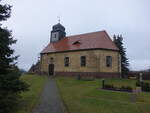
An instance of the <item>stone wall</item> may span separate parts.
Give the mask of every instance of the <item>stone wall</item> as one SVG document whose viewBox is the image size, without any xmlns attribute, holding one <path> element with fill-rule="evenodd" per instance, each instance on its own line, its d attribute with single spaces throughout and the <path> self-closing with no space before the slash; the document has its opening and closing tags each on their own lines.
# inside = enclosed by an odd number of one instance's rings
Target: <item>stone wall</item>
<svg viewBox="0 0 150 113">
<path fill-rule="evenodd" d="M 105 50 L 88 50 L 84 51 L 78 51 L 66 52 L 56 53 L 42 54 L 41 57 L 41 72 L 46 73 L 48 73 L 48 65 L 52 63 L 53 63 L 55 67 L 54 68 L 54 72 L 94 72 L 115 73 L 119 73 L 121 72 L 120 63 L 120 56 L 118 52 L 117 51 Z M 107 67 L 106 64 L 106 56 L 112 56 L 112 67 Z M 80 57 L 82 56 L 86 56 L 86 65 L 85 67 L 81 67 L 80 64 Z M 65 67 L 64 64 L 64 59 L 65 57 L 69 57 L 70 62 L 69 63 L 69 67 Z M 51 58 L 53 58 L 53 61 L 51 61 Z"/>
</svg>

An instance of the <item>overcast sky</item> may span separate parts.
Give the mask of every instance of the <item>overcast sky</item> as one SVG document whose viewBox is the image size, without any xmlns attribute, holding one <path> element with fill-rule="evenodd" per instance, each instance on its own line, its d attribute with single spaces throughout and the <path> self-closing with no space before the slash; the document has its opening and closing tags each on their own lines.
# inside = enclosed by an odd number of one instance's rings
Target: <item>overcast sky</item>
<svg viewBox="0 0 150 113">
<path fill-rule="evenodd" d="M 145 69 L 150 67 L 150 11 L 150 0 L 3 0 L 12 5 L 13 5 L 11 18 L 6 22 L 4 22 L 4 26 L 6 26 L 13 31 L 14 38 L 18 40 L 17 44 L 14 46 L 16 53 L 20 55 L 18 62 L 19 67 L 25 69 L 29 69 L 31 65 L 37 61 L 38 55 L 41 51 L 49 42 L 51 28 L 53 25 L 58 23 L 58 16 L 60 16 L 61 22 L 65 27 L 67 35 L 72 35 L 103 30 L 106 30 L 111 37 L 115 34 L 122 34 L 124 38 L 124 45 L 127 49 L 127 55 L 129 59 L 130 63 L 130 69 L 134 70 L 138 70 Z"/>
</svg>

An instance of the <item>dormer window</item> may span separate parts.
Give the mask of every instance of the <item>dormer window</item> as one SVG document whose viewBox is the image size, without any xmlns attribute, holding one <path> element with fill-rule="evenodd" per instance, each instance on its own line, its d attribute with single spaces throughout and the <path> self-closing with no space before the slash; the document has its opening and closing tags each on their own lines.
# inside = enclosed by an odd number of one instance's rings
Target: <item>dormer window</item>
<svg viewBox="0 0 150 113">
<path fill-rule="evenodd" d="M 78 41 L 73 42 L 73 45 L 80 44 L 82 43 L 78 40 Z"/>
</svg>

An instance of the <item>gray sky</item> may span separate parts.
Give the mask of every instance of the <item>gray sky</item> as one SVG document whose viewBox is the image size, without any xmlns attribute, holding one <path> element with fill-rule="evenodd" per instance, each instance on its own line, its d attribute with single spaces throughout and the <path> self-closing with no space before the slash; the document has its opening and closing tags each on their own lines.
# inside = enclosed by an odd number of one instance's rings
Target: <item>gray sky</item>
<svg viewBox="0 0 150 113">
<path fill-rule="evenodd" d="M 127 48 L 127 55 L 129 58 L 130 64 L 130 68 L 134 70 L 144 69 L 150 67 L 150 43 L 149 45 L 150 39 L 150 0 L 3 0 L 13 6 L 12 13 L 12 17 L 6 22 L 3 24 L 13 31 L 13 35 L 18 41 L 16 45 L 14 45 L 15 51 L 16 49 L 16 54 L 22 55 L 19 57 L 18 62 L 19 67 L 28 70 L 33 63 L 36 63 L 38 55 L 41 51 L 49 42 L 50 33 L 52 25 L 57 24 L 59 15 L 61 19 L 61 22 L 66 28 L 67 35 L 72 35 L 102 30 L 106 30 L 111 37 L 115 34 L 122 34 L 124 38 L 125 47 Z"/>
</svg>

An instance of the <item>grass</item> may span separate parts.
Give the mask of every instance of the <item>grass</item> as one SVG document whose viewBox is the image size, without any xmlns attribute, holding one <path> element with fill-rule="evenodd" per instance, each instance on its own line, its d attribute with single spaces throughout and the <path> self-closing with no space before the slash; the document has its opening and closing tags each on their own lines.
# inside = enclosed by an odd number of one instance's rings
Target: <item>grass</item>
<svg viewBox="0 0 150 113">
<path fill-rule="evenodd" d="M 134 95 L 131 93 L 121 92 L 102 90 L 98 90 L 96 89 L 101 87 L 101 80 L 90 81 L 76 80 L 75 78 L 71 78 L 59 77 L 57 79 L 56 77 L 57 84 L 60 90 L 61 96 L 68 111 L 68 113 L 150 113 L 150 93 L 146 93 L 142 92 L 143 93 L 138 94 L 136 103 L 131 101 Z M 135 88 L 135 80 L 121 79 L 106 79 L 106 83 L 114 84 L 115 86 L 128 85 L 134 88 Z"/>
<path fill-rule="evenodd" d="M 40 93 L 41 95 L 42 90 L 44 85 L 47 80 L 47 77 L 43 76 L 33 75 L 24 75 L 20 78 L 24 81 L 27 82 L 30 86 L 29 91 L 25 92 L 24 92 L 21 94 L 22 98 L 20 102 L 19 111 L 16 113 L 31 113 L 33 108 L 39 103 Z"/>
</svg>

